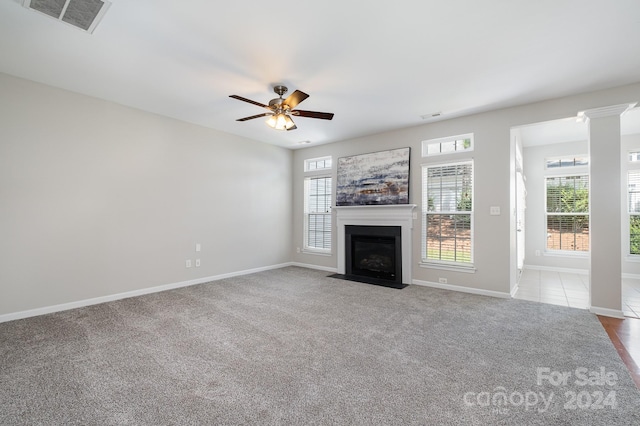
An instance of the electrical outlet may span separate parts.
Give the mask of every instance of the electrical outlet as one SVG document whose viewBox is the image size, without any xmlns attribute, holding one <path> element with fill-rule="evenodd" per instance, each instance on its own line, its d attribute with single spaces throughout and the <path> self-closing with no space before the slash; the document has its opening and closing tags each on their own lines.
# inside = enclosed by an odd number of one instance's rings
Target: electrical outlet
<svg viewBox="0 0 640 426">
<path fill-rule="evenodd" d="M 296 253 L 300 253 L 301 251 L 300 247 L 297 247 L 296 251 L 298 252 Z"/>
<path fill-rule="evenodd" d="M 447 278 L 440 277 L 439 279 L 439 283 L 446 284 L 448 282 Z"/>
<path fill-rule="evenodd" d="M 196 259 L 195 262 L 195 267 L 200 267 L 201 265 L 201 261 L 200 259 Z"/>
<path fill-rule="evenodd" d="M 192 266 L 192 262 L 189 258 L 187 261 L 186 259 L 186 268 L 191 268 Z"/>
<path fill-rule="evenodd" d="M 535 252 L 535 256 L 540 256 L 541 254 L 540 250 L 536 250 Z"/>
</svg>

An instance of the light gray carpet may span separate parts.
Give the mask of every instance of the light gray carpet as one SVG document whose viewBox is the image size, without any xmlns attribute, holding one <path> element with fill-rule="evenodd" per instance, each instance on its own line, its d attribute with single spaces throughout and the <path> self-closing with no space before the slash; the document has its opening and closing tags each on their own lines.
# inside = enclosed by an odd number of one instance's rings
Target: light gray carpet
<svg viewBox="0 0 640 426">
<path fill-rule="evenodd" d="M 0 324 L 0 424 L 134 424 L 153 425 L 176 424 L 302 424 L 376 424 L 640 425 L 640 394 L 596 317 L 585 311 L 517 300 L 506 300 L 414 286 L 399 290 L 328 278 L 325 272 L 289 267 L 85 308 Z M 537 369 L 547 367 L 549 374 L 571 372 L 566 384 L 554 386 L 545 380 L 538 384 Z M 579 367 L 590 373 L 604 371 L 609 382 L 580 386 Z M 545 412 L 545 401 L 552 401 Z"/>
</svg>

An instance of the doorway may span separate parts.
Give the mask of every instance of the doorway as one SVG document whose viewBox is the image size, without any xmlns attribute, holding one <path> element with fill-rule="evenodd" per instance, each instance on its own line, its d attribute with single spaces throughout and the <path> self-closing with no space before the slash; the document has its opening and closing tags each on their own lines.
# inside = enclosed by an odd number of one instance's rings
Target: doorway
<svg viewBox="0 0 640 426">
<path fill-rule="evenodd" d="M 625 316 L 640 318 L 640 261 L 640 235 L 636 232 L 640 223 L 640 217 L 636 214 L 640 209 L 639 200 L 635 198 L 636 187 L 640 187 L 640 147 L 640 108 L 637 107 L 628 111 L 621 116 L 621 140 L 622 144 L 621 151 L 622 156 L 621 162 L 624 190 L 622 196 L 625 206 L 623 210 L 623 230 L 628 228 L 629 232 L 623 232 L 622 299 L 622 309 Z"/>
<path fill-rule="evenodd" d="M 516 284 L 519 283 L 523 273 L 525 257 L 525 229 L 526 191 L 526 179 L 524 175 L 522 151 L 521 141 L 516 136 L 515 143 L 515 170 L 516 174 L 515 178 L 516 182 L 515 209 L 516 243 L 516 249 L 517 275 Z"/>
<path fill-rule="evenodd" d="M 512 202 L 513 212 L 512 231 L 515 254 L 512 258 L 512 297 L 521 299 L 584 309 L 589 308 L 589 249 L 573 242 L 588 240 L 588 226 L 576 227 L 577 212 L 559 211 L 560 220 L 551 216 L 555 210 L 547 207 L 550 195 L 579 181 L 569 176 L 588 175 L 588 163 L 583 164 L 581 159 L 588 158 L 588 143 L 587 124 L 571 118 L 511 128 L 512 152 Z M 588 211 L 580 219 L 588 218 Z M 570 168 L 569 157 L 573 163 Z"/>
</svg>

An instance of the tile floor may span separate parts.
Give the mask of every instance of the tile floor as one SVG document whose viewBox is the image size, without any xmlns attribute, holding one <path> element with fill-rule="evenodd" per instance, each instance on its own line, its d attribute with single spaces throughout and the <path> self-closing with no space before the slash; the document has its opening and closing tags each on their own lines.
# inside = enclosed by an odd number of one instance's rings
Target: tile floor
<svg viewBox="0 0 640 426">
<path fill-rule="evenodd" d="M 520 299 L 584 309 L 589 309 L 589 277 L 585 274 L 568 273 L 542 270 L 525 269 L 520 279 L 518 289 L 514 297 Z M 623 279 L 623 309 L 625 316 L 640 318 L 640 279 Z"/>
<path fill-rule="evenodd" d="M 632 279 L 624 278 L 622 282 L 623 282 L 623 310 L 626 316 L 631 317 L 640 318 L 640 279 Z"/>
</svg>

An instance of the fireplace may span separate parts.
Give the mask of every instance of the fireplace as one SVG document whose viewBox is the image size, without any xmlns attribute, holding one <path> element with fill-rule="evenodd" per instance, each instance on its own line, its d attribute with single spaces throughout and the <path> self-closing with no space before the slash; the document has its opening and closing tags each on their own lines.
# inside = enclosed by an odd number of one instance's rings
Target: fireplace
<svg viewBox="0 0 640 426">
<path fill-rule="evenodd" d="M 418 218 L 414 212 L 415 205 L 407 204 L 403 205 L 355 206 L 337 206 L 333 208 L 336 214 L 337 242 L 336 246 L 337 256 L 337 278 L 349 276 L 351 280 L 365 282 L 378 281 L 374 283 L 396 288 L 402 288 L 412 283 L 412 239 L 413 221 Z M 384 234 L 375 236 L 373 238 L 382 238 L 393 237 L 395 241 L 395 270 L 393 280 L 388 277 L 379 278 L 363 275 L 354 275 L 352 270 L 347 273 L 347 256 L 349 256 L 349 265 L 353 254 L 351 249 L 347 250 L 346 237 L 348 227 L 354 229 L 367 228 L 385 229 L 394 228 L 393 235 Z M 381 264 L 386 262 L 379 258 L 372 261 L 371 265 L 379 264 L 377 266 L 369 269 L 380 269 Z M 395 235 L 400 228 L 400 236 Z M 376 275 L 381 271 L 374 271 Z"/>
<path fill-rule="evenodd" d="M 367 278 L 375 284 L 402 284 L 401 226 L 370 226 L 348 225 L 345 228 L 345 260 L 346 268 L 345 275 L 349 278 Z"/>
</svg>

